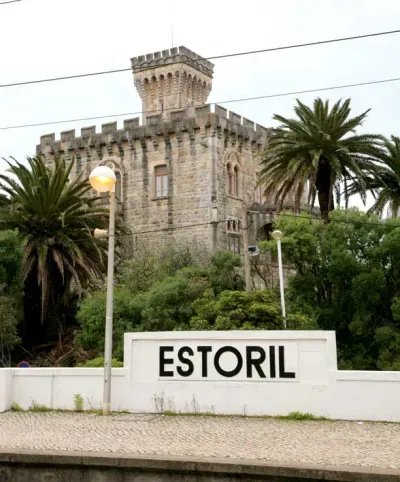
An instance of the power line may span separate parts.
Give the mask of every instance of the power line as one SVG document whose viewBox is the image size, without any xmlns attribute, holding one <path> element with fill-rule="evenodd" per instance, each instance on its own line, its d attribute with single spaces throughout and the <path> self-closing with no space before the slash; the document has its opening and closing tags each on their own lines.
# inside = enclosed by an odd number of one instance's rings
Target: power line
<svg viewBox="0 0 400 482">
<path fill-rule="evenodd" d="M 264 53 L 314 46 L 341 42 L 394 34 L 400 33 L 400 29 L 396 30 L 372 33 L 354 36 L 343 37 L 318 41 L 305 43 L 296 44 L 285 46 L 281 46 L 256 50 L 240 52 L 213 56 L 204 58 L 206 60 L 212 60 Z M 116 69 L 87 73 L 55 77 L 10 83 L 0 85 L 0 88 L 6 88 L 25 85 L 51 82 L 103 75 L 132 71 L 131 67 L 128 68 Z M 23 0 L 9 0 L 7 3 L 21 1 Z M 173 63 L 168 65 L 173 65 Z"/>
<path fill-rule="evenodd" d="M 366 34 L 355 36 L 344 37 L 325 40 L 305 43 L 277 47 L 258 50 L 222 55 L 218 56 L 209 57 L 205 60 L 213 60 L 232 57 L 255 54 L 283 50 L 313 46 L 328 44 L 360 39 L 372 37 L 388 35 L 398 33 L 400 33 L 400 30 L 394 30 L 390 31 Z"/>
<path fill-rule="evenodd" d="M 199 107 L 226 104 L 231 103 L 242 102 L 297 95 L 326 91 L 357 87 L 394 82 L 400 81 L 400 77 L 392 78 L 348 84 L 310 89 L 265 95 L 260 96 L 234 99 L 227 100 L 210 103 L 199 106 Z M 111 118 L 143 114 L 144 111 L 136 111 L 138 112 L 133 112 L 114 114 L 110 114 L 98 116 L 86 117 L 45 122 L 26 124 L 0 127 L 0 130 L 6 130 L 26 128 L 43 126 L 67 123 Z M 147 114 L 161 112 L 158 110 L 146 111 Z M 176 110 L 172 108 L 168 108 L 163 111 Z"/>
<path fill-rule="evenodd" d="M 172 226 L 164 228 L 152 230 L 133 232 L 117 236 L 117 239 L 156 233 L 167 232 L 195 227 L 220 224 L 221 223 L 226 223 L 229 219 L 223 220 L 178 226 Z M 348 224 L 355 226 L 361 225 L 368 226 L 376 226 L 393 229 L 400 228 L 400 224 L 390 224 L 383 222 L 372 222 L 354 221 L 346 219 L 337 219 L 331 218 L 329 222 L 336 222 Z M 309 216 L 283 213 L 278 213 L 271 211 L 269 214 L 276 216 L 298 218 L 313 221 L 324 221 L 322 218 Z M 3 249 L 22 249 L 24 246 L 3 246 L 0 241 L 0 251 Z M 74 239 L 75 242 L 88 240 L 86 237 L 81 239 Z M 264 214 L 261 211 L 260 214 Z"/>
<path fill-rule="evenodd" d="M 378 226 L 386 228 L 400 228 L 400 224 L 390 224 L 383 222 L 385 221 L 379 222 L 367 222 L 354 220 L 329 218 L 329 221 L 354 225 Z M 283 213 L 276 213 L 270 210 L 269 214 L 276 216 L 296 218 L 304 219 L 314 221 L 319 221 L 323 222 L 324 221 L 321 217 L 300 215 Z"/>
<path fill-rule="evenodd" d="M 3 5 L 8 4 L 15 3 L 23 1 L 24 0 L 9 0 L 1 2 L 0 1 L 0 6 Z"/>
<path fill-rule="evenodd" d="M 117 239 L 136 236 L 146 234 L 158 233 L 163 232 L 167 232 L 195 227 L 211 225 L 216 225 L 222 223 L 226 223 L 228 220 L 218 220 L 220 221 L 205 222 L 179 226 L 169 226 L 169 227 L 152 230 L 133 232 L 128 233 L 121 235 L 116 236 Z M 0 251 L 3 249 L 20 249 L 25 247 L 23 246 L 7 246 L 1 245 L 0 241 Z M 81 239 L 74 239 L 73 242 L 86 241 L 87 239 L 86 237 Z M 64 243 L 60 240 L 59 245 Z M 108 237 L 106 236 L 103 238 L 105 239 Z"/>
</svg>

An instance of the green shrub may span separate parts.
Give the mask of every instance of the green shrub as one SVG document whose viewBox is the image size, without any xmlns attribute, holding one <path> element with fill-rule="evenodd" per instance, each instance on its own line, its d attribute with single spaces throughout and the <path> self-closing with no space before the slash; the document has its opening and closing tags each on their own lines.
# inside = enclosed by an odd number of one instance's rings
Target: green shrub
<svg viewBox="0 0 400 482">
<path fill-rule="evenodd" d="M 92 359 L 84 363 L 79 363 L 78 362 L 77 367 L 86 368 L 100 368 L 104 367 L 104 357 L 98 357 L 93 359 Z M 122 362 L 115 358 L 113 358 L 112 361 L 112 367 L 115 368 L 119 368 L 123 367 L 123 362 Z"/>
<path fill-rule="evenodd" d="M 74 397 L 74 410 L 78 412 L 82 412 L 84 408 L 84 402 L 83 397 L 79 394 L 75 394 Z"/>
<path fill-rule="evenodd" d="M 105 338 L 104 333 L 106 302 L 106 294 L 103 290 L 89 296 L 81 302 L 77 316 L 77 320 L 81 326 L 81 330 L 77 335 L 75 340 L 78 346 L 86 350 L 95 350 L 100 357 L 104 350 L 104 342 Z M 123 360 L 123 339 L 124 333 L 135 331 L 142 320 L 142 311 L 145 305 L 146 298 L 145 295 L 139 295 L 133 296 L 129 291 L 124 288 L 116 288 L 114 294 L 113 335 L 113 356 L 119 360 Z"/>
</svg>

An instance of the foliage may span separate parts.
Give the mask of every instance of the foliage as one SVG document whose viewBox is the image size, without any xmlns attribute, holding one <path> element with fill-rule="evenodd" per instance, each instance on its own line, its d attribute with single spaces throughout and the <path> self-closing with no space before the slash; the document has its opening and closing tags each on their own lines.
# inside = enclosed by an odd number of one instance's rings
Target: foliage
<svg viewBox="0 0 400 482">
<path fill-rule="evenodd" d="M 21 290 L 22 286 L 20 272 L 23 254 L 23 250 L 19 242 L 18 231 L 0 231 L 0 285 L 7 294 L 11 294 L 15 296 L 21 296 L 22 292 Z"/>
<path fill-rule="evenodd" d="M 84 401 L 82 395 L 78 394 L 74 394 L 74 410 L 80 412 L 82 412 L 84 408 Z"/>
<path fill-rule="evenodd" d="M 119 284 L 129 290 L 133 294 L 145 292 L 151 288 L 153 284 L 175 274 L 181 269 L 192 266 L 206 266 L 210 264 L 209 257 L 200 246 L 187 246 L 177 246 L 159 251 L 153 250 L 147 247 L 141 247 L 133 253 L 133 257 L 123 263 L 120 273 L 118 277 Z"/>
<path fill-rule="evenodd" d="M 18 326 L 22 319 L 22 291 L 20 275 L 20 270 L 23 252 L 19 245 L 18 233 L 15 231 L 5 231 L 0 233 L 0 366 L 11 366 L 12 362 L 12 354 L 16 345 L 20 343 L 20 339 L 18 335 Z"/>
<path fill-rule="evenodd" d="M 43 404 L 40 404 L 33 400 L 29 408 L 29 411 L 42 413 L 44 412 L 48 412 L 52 411 L 52 409 Z"/>
<path fill-rule="evenodd" d="M 206 291 L 211 289 L 215 293 L 238 286 L 242 286 L 242 282 L 235 269 L 240 265 L 240 257 L 230 253 L 216 253 L 211 259 L 201 258 L 203 266 L 195 265 L 178 268 L 192 262 L 189 248 L 180 248 L 175 250 L 167 251 L 159 256 L 146 250 L 141 252 L 144 259 L 137 256 L 133 261 L 124 264 L 118 285 L 114 292 L 113 353 L 118 360 L 123 359 L 123 336 L 125 332 L 140 331 L 165 331 L 181 329 L 187 329 L 190 320 L 195 314 L 194 301 L 203 297 Z M 93 350 L 99 355 L 104 352 L 104 322 L 106 303 L 106 293 L 101 290 L 90 295 L 81 302 L 77 317 L 81 330 L 76 337 L 76 344 L 86 350 Z M 149 259 L 156 260 L 157 271 L 153 273 L 151 266 L 147 261 Z M 140 278 L 140 266 L 145 266 L 146 277 Z M 166 257 L 168 252 L 172 254 L 171 258 Z M 152 281 L 147 283 L 146 276 Z"/>
<path fill-rule="evenodd" d="M 316 98 L 312 109 L 298 100 L 294 109 L 297 119 L 290 119 L 274 114 L 274 120 L 280 122 L 281 126 L 273 130 L 263 161 L 263 168 L 261 174 L 261 182 L 265 183 L 265 193 L 267 197 L 274 196 L 276 203 L 282 204 L 288 195 L 294 193 L 296 207 L 298 211 L 301 198 L 310 183 L 312 204 L 317 193 L 322 217 L 327 220 L 329 212 L 334 208 L 333 190 L 343 180 L 345 184 L 356 177 L 360 189 L 365 192 L 366 186 L 363 180 L 366 174 L 375 170 L 374 160 L 381 155 L 380 136 L 368 134 L 358 135 L 354 131 L 363 124 L 369 110 L 351 119 L 350 99 L 339 101 L 330 109 L 328 101 Z"/>
<path fill-rule="evenodd" d="M 78 367 L 87 368 L 103 368 L 104 366 L 104 357 L 98 357 L 88 361 L 85 363 L 78 363 L 77 365 Z M 112 367 L 115 368 L 119 368 L 123 367 L 123 362 L 120 361 L 113 357 L 112 362 Z"/>
<path fill-rule="evenodd" d="M 4 295 L 0 295 L 0 367 L 4 367 L 11 366 L 11 358 L 12 352 L 15 347 L 20 341 L 17 328 L 20 318 L 20 312 L 16 306 L 16 302 L 11 296 L 2 294 Z"/>
<path fill-rule="evenodd" d="M 321 329 L 335 330 L 337 335 L 340 367 L 351 369 L 400 369 L 400 250 L 400 228 L 396 227 L 398 222 L 390 220 L 381 223 L 376 216 L 361 213 L 356 210 L 340 211 L 331 214 L 331 222 L 327 224 L 308 218 L 280 217 L 275 226 L 283 232 L 282 247 L 284 261 L 292 264 L 298 272 L 289 282 L 287 293 L 288 301 L 313 318 Z M 274 242 L 264 242 L 263 249 L 275 249 Z"/>
<path fill-rule="evenodd" d="M 90 184 L 82 178 L 83 174 L 73 181 L 68 180 L 75 163 L 66 164 L 65 161 L 56 160 L 52 168 L 47 168 L 40 158 L 28 158 L 28 166 L 23 165 L 14 160 L 9 163 L 9 175 L 0 175 L 0 187 L 7 195 L 0 208 L 0 229 L 18 230 L 24 250 L 21 273 L 27 290 L 33 278 L 40 287 L 41 317 L 44 322 L 49 309 L 52 324 L 56 322 L 59 338 L 62 334 L 64 313 L 64 306 L 72 291 L 80 293 L 94 280 L 102 275 L 106 257 L 106 241 L 95 239 L 92 234 L 95 228 L 105 229 L 107 225 L 107 210 L 99 205 L 98 200 L 89 195 Z"/>
<path fill-rule="evenodd" d="M 81 331 L 76 335 L 76 343 L 86 350 L 95 350 L 99 355 L 104 353 L 105 325 L 106 299 L 106 293 L 102 290 L 88 296 L 81 302 L 79 310 L 77 314 L 77 320 L 81 327 Z M 134 296 L 125 288 L 117 287 L 114 292 L 113 336 L 113 350 L 114 356 L 121 361 L 123 357 L 123 336 L 125 332 L 129 332 L 136 331 L 142 320 L 142 311 L 144 308 L 146 299 L 144 295 L 138 295 Z"/>
<path fill-rule="evenodd" d="M 310 413 L 306 412 L 307 413 L 296 411 L 295 412 L 291 412 L 287 415 L 283 416 L 279 416 L 277 417 L 281 420 L 296 421 L 327 421 L 330 420 L 324 417 L 316 416 Z"/>
<path fill-rule="evenodd" d="M 194 308 L 197 314 L 190 320 L 190 328 L 194 330 L 254 330 L 258 329 L 263 330 L 283 329 L 283 322 L 278 295 L 272 291 L 267 290 L 250 292 L 240 291 L 225 291 L 221 293 L 219 297 L 215 297 L 209 290 L 204 298 L 199 299 L 194 302 Z M 309 327 L 307 319 L 300 315 L 296 314 L 292 314 L 287 317 L 288 326 L 294 328 L 305 328 Z"/>
<path fill-rule="evenodd" d="M 19 403 L 13 402 L 10 407 L 10 410 L 14 412 L 21 412 L 25 410 L 18 404 Z"/>
<path fill-rule="evenodd" d="M 141 329 L 147 331 L 167 331 L 176 329 L 180 326 L 184 326 L 190 319 L 194 313 L 193 304 L 195 300 L 203 295 L 207 288 L 211 287 L 208 270 L 201 268 L 191 267 L 193 268 L 185 268 L 176 273 L 174 277 L 169 277 L 160 282 L 154 284 L 147 294 L 147 299 L 145 308 L 142 314 L 143 318 Z"/>
<path fill-rule="evenodd" d="M 237 272 L 237 268 L 241 267 L 241 259 L 239 255 L 236 255 L 229 251 L 219 251 L 214 254 L 211 259 L 210 281 L 215 294 L 218 294 L 226 290 L 244 290 L 244 280 Z"/>
<path fill-rule="evenodd" d="M 366 177 L 364 181 L 366 188 L 374 195 L 375 201 L 370 211 L 382 216 L 386 208 L 389 215 L 394 218 L 400 214 L 400 138 L 392 135 L 390 139 L 383 138 L 383 145 L 384 149 L 381 154 L 379 159 L 380 163 L 377 167 L 375 173 Z M 356 178 L 348 187 L 348 195 L 360 194 L 365 202 L 364 191 L 365 193 L 364 185 L 360 185 L 360 181 Z"/>
</svg>

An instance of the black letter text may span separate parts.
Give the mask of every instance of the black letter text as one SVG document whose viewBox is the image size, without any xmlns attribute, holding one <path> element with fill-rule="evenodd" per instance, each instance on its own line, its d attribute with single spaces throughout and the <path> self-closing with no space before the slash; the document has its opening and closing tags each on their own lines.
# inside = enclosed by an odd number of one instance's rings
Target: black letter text
<svg viewBox="0 0 400 482">
<path fill-rule="evenodd" d="M 175 372 L 171 371 L 166 371 L 165 369 L 165 365 L 168 364 L 173 364 L 173 359 L 165 359 L 165 353 L 168 352 L 173 352 L 175 347 L 171 346 L 163 346 L 165 347 L 160 347 L 159 360 L 159 376 L 162 377 L 166 377 L 173 376 Z"/>
</svg>

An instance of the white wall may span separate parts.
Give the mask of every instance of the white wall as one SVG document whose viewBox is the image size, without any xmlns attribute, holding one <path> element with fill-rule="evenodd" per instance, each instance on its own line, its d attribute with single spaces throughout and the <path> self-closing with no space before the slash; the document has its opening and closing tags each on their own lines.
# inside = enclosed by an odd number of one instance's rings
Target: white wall
<svg viewBox="0 0 400 482">
<path fill-rule="evenodd" d="M 0 370 L 0 393 L 8 393 L 7 402 L 3 404 L 3 410 L 0 402 L 0 412 L 9 409 L 12 403 L 17 403 L 26 410 L 34 404 L 44 405 L 48 408 L 74 410 L 74 395 L 79 394 L 83 397 L 85 410 L 101 408 L 103 393 L 103 376 L 104 370 L 99 368 L 16 368 Z M 124 401 L 126 377 L 128 371 L 124 368 L 112 369 L 112 410 L 125 410 Z M 1 374 L 3 370 L 8 370 L 8 389 L 4 383 L 2 388 Z"/>
<path fill-rule="evenodd" d="M 129 384 L 129 409 L 136 411 L 148 411 L 151 406 L 154 412 L 161 408 L 177 412 L 186 411 L 212 412 L 228 414 L 269 415 L 287 414 L 292 411 L 320 412 L 324 404 L 325 393 L 329 380 L 329 369 L 337 370 L 335 334 L 331 332 L 309 331 L 302 332 L 274 331 L 231 331 L 227 332 L 178 332 L 125 334 L 125 366 L 132 366 Z M 247 378 L 245 366 L 236 377 L 225 378 L 216 373 L 212 361 L 213 354 L 221 347 L 229 345 L 237 348 L 245 360 L 245 346 L 261 346 L 268 352 L 270 344 L 277 346 L 284 346 L 287 351 L 286 368 L 297 375 L 294 379 L 265 378 L 261 379 L 255 372 L 252 379 Z M 194 374 L 186 379 L 177 373 L 177 351 L 183 346 L 192 347 L 195 354 L 192 358 L 194 362 Z M 168 370 L 172 369 L 174 376 L 165 378 L 159 376 L 159 352 L 161 346 L 174 346 L 175 354 L 168 353 L 168 358 L 174 357 L 175 365 L 167 364 Z M 212 351 L 209 355 L 209 371 L 206 378 L 201 376 L 201 354 L 197 352 L 197 346 L 211 346 Z M 225 360 L 221 356 L 221 366 L 225 362 L 227 370 L 232 368 L 237 360 L 227 354 Z M 263 364 L 265 373 L 269 372 L 269 359 Z"/>
<path fill-rule="evenodd" d="M 337 371 L 335 333 L 322 331 L 239 331 L 235 332 L 193 332 L 131 333 L 125 335 L 125 368 L 113 369 L 112 384 L 112 409 L 151 413 L 168 410 L 176 412 L 210 412 L 224 414 L 269 415 L 284 415 L 294 411 L 306 412 L 334 419 L 400 421 L 400 372 Z M 13 368 L 0 370 L 0 412 L 8 410 L 14 401 L 27 410 L 34 402 L 51 408 L 74 409 L 74 394 L 80 394 L 84 400 L 85 409 L 101 409 L 103 388 L 103 368 Z M 264 378 L 253 364 L 249 373 L 246 366 L 249 347 L 256 351 L 250 355 L 255 359 L 265 351 L 265 359 L 258 365 Z M 184 347 L 193 349 L 192 355 L 184 353 L 193 364 L 192 368 L 178 357 L 178 351 Z M 207 375 L 204 370 L 202 353 L 196 349 L 206 346 L 210 351 L 207 355 Z M 228 346 L 235 351 L 222 354 L 216 366 L 214 358 L 219 349 Z M 238 356 L 243 362 L 241 369 L 232 378 L 224 375 L 238 367 Z M 279 347 L 283 347 L 284 369 L 279 375 Z M 160 350 L 163 346 L 174 350 L 165 352 L 163 364 L 160 368 Z"/>
<path fill-rule="evenodd" d="M 400 372 L 349 371 L 332 371 L 330 374 L 329 389 L 326 410 L 326 416 L 333 419 L 389 421 L 394 422 L 400 422 Z"/>
</svg>

